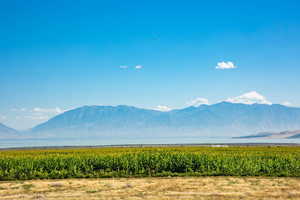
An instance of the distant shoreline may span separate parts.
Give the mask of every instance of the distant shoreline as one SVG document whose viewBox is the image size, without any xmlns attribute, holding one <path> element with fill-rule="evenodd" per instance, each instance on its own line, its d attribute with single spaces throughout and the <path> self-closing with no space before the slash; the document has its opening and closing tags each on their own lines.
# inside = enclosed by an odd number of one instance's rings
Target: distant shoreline
<svg viewBox="0 0 300 200">
<path fill-rule="evenodd" d="M 11 150 L 24 150 L 45 149 L 70 149 L 91 148 L 115 148 L 130 147 L 134 148 L 141 147 L 141 148 L 146 147 L 186 147 L 190 146 L 201 147 L 241 147 L 268 146 L 272 147 L 281 146 L 279 147 L 286 146 L 300 146 L 300 144 L 298 143 L 205 143 L 192 143 L 188 144 L 129 144 L 109 145 L 97 145 L 69 146 L 42 146 L 22 147 L 10 147 L 0 148 L 0 151 Z"/>
</svg>

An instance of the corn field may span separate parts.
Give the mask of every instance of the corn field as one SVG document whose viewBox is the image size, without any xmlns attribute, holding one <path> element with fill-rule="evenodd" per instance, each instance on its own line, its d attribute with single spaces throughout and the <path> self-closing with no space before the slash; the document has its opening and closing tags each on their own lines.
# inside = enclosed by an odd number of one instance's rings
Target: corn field
<svg viewBox="0 0 300 200">
<path fill-rule="evenodd" d="M 50 179 L 69 178 L 83 178 L 114 177 L 179 176 L 269 176 L 300 177 L 300 147 L 224 147 L 220 148 L 214 147 L 148 147 L 146 148 L 105 148 L 41 150 L 18 150 L 0 151 L 0 180 Z"/>
</svg>

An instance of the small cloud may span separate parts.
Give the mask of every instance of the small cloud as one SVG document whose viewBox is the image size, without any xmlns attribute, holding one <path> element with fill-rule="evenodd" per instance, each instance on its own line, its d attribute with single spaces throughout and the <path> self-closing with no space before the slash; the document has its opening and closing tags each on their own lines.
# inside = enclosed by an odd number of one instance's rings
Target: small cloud
<svg viewBox="0 0 300 200">
<path fill-rule="evenodd" d="M 46 108 L 36 107 L 31 109 L 23 108 L 16 108 L 10 109 L 13 111 L 17 113 L 18 114 L 16 117 L 17 120 L 25 119 L 34 120 L 41 120 L 39 121 L 47 120 L 56 115 L 60 114 L 64 112 L 65 111 L 58 107 L 52 108 Z"/>
<path fill-rule="evenodd" d="M 187 102 L 187 105 L 197 107 L 201 105 L 209 105 L 209 100 L 205 98 L 203 98 L 199 97 L 189 102 Z"/>
<path fill-rule="evenodd" d="M 142 69 L 144 67 L 140 65 L 138 65 L 134 67 L 136 68 L 134 69 Z"/>
<path fill-rule="evenodd" d="M 41 113 L 58 114 L 63 112 L 65 111 L 57 107 L 53 108 L 44 108 L 36 107 L 32 109 L 22 108 L 13 108 L 10 110 L 16 112 L 33 113 Z"/>
<path fill-rule="evenodd" d="M 170 107 L 162 105 L 159 105 L 155 107 L 154 110 L 165 112 L 171 111 L 172 109 Z"/>
<path fill-rule="evenodd" d="M 0 115 L 0 120 L 4 120 L 8 118 L 7 117 L 3 115 Z"/>
<path fill-rule="evenodd" d="M 128 66 L 124 65 L 119 66 L 120 69 L 128 69 Z"/>
<path fill-rule="evenodd" d="M 222 69 L 220 70 L 229 69 L 234 69 L 238 67 L 236 66 L 235 66 L 233 62 L 227 61 L 229 62 L 223 62 L 225 61 L 217 63 L 216 69 Z"/>
<path fill-rule="evenodd" d="M 286 106 L 288 107 L 291 107 L 292 105 L 292 103 L 287 101 L 284 102 L 280 104 Z"/>
<path fill-rule="evenodd" d="M 35 109 L 34 107 L 32 111 L 34 112 L 41 113 L 58 114 L 64 112 L 63 110 L 57 107 L 55 108 L 43 108 L 36 107 Z"/>
<path fill-rule="evenodd" d="M 23 112 L 27 111 L 27 108 L 12 108 L 11 111 L 18 112 Z"/>
<path fill-rule="evenodd" d="M 236 103 L 247 104 L 251 105 L 252 104 L 265 104 L 270 105 L 273 103 L 269 101 L 265 97 L 255 91 L 253 91 L 243 94 L 243 95 L 231 98 L 229 98 L 224 102 Z"/>
<path fill-rule="evenodd" d="M 28 115 L 23 117 L 26 119 L 37 120 L 48 120 L 50 117 L 46 115 Z"/>
<path fill-rule="evenodd" d="M 120 69 L 127 69 L 132 68 L 138 70 L 142 69 L 144 67 L 142 65 L 130 66 L 124 65 L 119 66 Z"/>
</svg>

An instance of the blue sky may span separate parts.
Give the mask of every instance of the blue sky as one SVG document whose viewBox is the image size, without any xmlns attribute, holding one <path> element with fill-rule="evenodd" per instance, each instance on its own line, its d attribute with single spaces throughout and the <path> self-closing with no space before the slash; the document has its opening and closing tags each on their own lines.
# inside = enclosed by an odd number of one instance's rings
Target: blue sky
<svg viewBox="0 0 300 200">
<path fill-rule="evenodd" d="M 300 106 L 299 62 L 300 42 L 300 1 L 280 0 L 227 1 L 155 1 L 128 1 L 54 0 L 50 1 L 28 0 L 12 0 L 0 2 L 0 91 L 0 122 L 22 129 L 35 125 L 64 110 L 86 105 L 113 105 L 124 104 L 147 108 L 154 108 L 159 105 L 177 108 L 186 106 L 196 98 L 207 98 L 211 104 L 252 91 L 261 94 L 274 103 L 290 102 L 294 106 Z M 217 63 L 231 61 L 236 68 L 230 69 L 216 69 Z"/>
</svg>

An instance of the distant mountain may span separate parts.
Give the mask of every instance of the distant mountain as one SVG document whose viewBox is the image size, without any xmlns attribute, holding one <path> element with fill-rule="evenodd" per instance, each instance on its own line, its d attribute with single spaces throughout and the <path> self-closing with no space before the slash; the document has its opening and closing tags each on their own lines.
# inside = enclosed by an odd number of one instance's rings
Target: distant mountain
<svg viewBox="0 0 300 200">
<path fill-rule="evenodd" d="M 247 136 L 237 137 L 235 138 L 240 139 L 255 139 L 259 138 L 264 139 L 293 139 L 300 138 L 300 130 L 296 130 L 298 131 L 285 131 L 277 133 L 272 133 L 268 132 L 256 134 Z"/>
<path fill-rule="evenodd" d="M 251 105 L 224 102 L 212 105 L 202 105 L 198 107 L 191 107 L 165 112 L 150 110 L 127 106 L 86 106 L 65 112 L 53 118 L 48 121 L 33 128 L 30 132 L 37 137 L 91 137 L 106 137 L 111 138 L 118 137 L 125 138 L 148 137 L 183 137 L 187 136 L 196 137 L 226 137 L 243 136 L 248 135 L 254 132 L 275 132 L 287 130 L 300 130 L 300 109 L 275 104 L 271 105 L 259 104 L 253 104 Z"/>
<path fill-rule="evenodd" d="M 120 135 L 125 137 L 129 136 L 133 137 L 148 131 L 156 129 L 163 129 L 166 124 L 168 116 L 165 113 L 158 111 L 143 109 L 127 106 L 86 106 L 68 111 L 55 117 L 44 123 L 37 126 L 32 129 L 32 133 L 43 133 L 39 136 L 59 136 L 63 137 L 96 136 L 108 137 Z"/>
<path fill-rule="evenodd" d="M 0 124 L 0 138 L 5 138 L 16 137 L 18 135 L 18 131 L 5 125 L 1 123 Z"/>
</svg>

